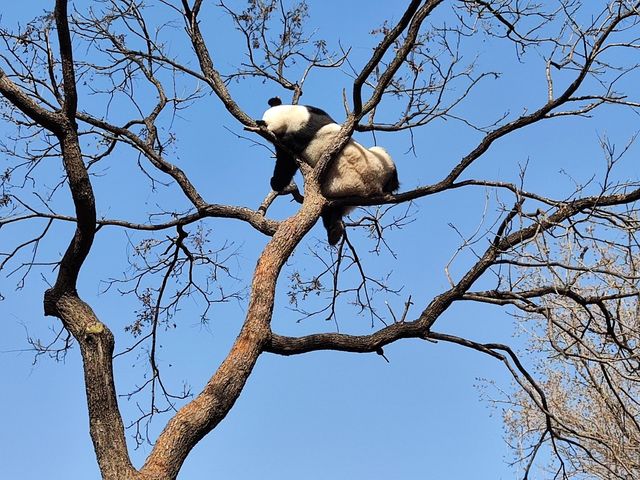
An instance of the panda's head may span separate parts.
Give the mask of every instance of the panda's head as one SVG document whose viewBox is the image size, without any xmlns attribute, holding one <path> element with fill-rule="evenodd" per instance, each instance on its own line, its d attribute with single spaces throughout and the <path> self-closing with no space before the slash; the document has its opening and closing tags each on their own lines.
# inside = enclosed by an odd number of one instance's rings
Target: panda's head
<svg viewBox="0 0 640 480">
<path fill-rule="evenodd" d="M 288 134 L 294 134 L 304 129 L 310 121 L 311 116 L 311 112 L 306 106 L 296 105 L 276 105 L 266 110 L 260 123 L 266 127 L 271 132 L 278 137 L 283 137 Z"/>
<path fill-rule="evenodd" d="M 265 127 L 277 137 L 282 138 L 286 136 L 295 136 L 303 132 L 306 134 L 312 133 L 328 123 L 333 123 L 333 121 L 327 113 L 320 109 L 315 107 L 299 105 L 283 105 L 281 100 L 277 96 L 268 101 L 270 108 L 265 111 L 262 120 L 257 120 L 257 124 Z"/>
</svg>

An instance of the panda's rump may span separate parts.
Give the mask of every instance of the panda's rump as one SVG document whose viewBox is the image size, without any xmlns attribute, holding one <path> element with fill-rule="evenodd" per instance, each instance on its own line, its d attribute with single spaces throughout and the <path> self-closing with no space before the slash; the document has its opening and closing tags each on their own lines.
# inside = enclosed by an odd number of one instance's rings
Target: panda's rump
<svg viewBox="0 0 640 480">
<path fill-rule="evenodd" d="M 323 190 L 325 195 L 333 197 L 358 196 L 369 196 L 382 194 L 384 185 L 389 171 L 395 168 L 388 154 L 384 152 L 392 166 L 387 165 L 387 161 L 377 152 L 368 150 L 356 142 L 351 140 L 347 145 L 328 172 Z"/>
</svg>

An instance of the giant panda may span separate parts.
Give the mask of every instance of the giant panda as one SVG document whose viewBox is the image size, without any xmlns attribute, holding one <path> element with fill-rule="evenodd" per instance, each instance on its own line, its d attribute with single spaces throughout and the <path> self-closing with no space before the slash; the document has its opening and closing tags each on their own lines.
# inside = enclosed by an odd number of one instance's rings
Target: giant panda
<svg viewBox="0 0 640 480">
<path fill-rule="evenodd" d="M 333 143 L 341 128 L 326 112 L 318 108 L 310 106 L 282 104 L 281 100 L 276 97 L 268 101 L 270 107 L 256 123 L 271 132 L 286 149 L 276 145 L 276 162 L 271 182 L 272 189 L 279 192 L 289 185 L 298 167 L 294 155 L 312 167 L 316 165 L 326 151 Z M 324 196 L 328 198 L 350 197 L 355 196 L 365 197 L 391 193 L 400 188 L 395 164 L 385 149 L 375 146 L 367 149 L 351 139 L 333 162 L 326 174 L 321 189 Z M 323 224 L 327 231 L 329 245 L 337 245 L 344 232 L 343 216 L 355 207 L 338 206 L 325 209 L 322 215 Z"/>
</svg>

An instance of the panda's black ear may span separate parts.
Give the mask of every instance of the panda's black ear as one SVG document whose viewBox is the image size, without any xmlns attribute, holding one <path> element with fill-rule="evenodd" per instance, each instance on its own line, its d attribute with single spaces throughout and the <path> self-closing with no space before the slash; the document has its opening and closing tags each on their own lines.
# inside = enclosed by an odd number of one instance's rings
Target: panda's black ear
<svg viewBox="0 0 640 480">
<path fill-rule="evenodd" d="M 275 96 L 277 97 L 273 97 L 268 100 L 268 104 L 271 108 L 272 107 L 278 106 L 282 104 L 282 100 L 279 97 Z"/>
</svg>

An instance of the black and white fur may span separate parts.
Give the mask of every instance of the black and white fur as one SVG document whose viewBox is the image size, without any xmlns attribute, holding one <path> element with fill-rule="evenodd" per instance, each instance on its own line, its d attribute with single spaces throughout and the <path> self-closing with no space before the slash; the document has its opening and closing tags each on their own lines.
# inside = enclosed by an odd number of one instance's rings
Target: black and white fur
<svg viewBox="0 0 640 480">
<path fill-rule="evenodd" d="M 289 185 L 298 167 L 294 155 L 314 167 L 333 143 L 341 127 L 324 111 L 316 107 L 297 105 L 284 105 L 277 97 L 269 100 L 270 109 L 266 110 L 261 121 L 256 122 L 267 128 L 286 149 L 276 145 L 276 163 L 271 183 L 272 190 L 281 191 Z M 375 146 L 367 149 L 351 139 L 329 168 L 322 186 L 322 193 L 328 198 L 358 196 L 363 197 L 379 195 L 396 191 L 399 185 L 395 164 L 385 149 Z M 327 231 L 329 245 L 336 245 L 344 233 L 344 225 L 341 218 L 355 207 L 331 207 L 322 214 L 323 223 Z"/>
</svg>

